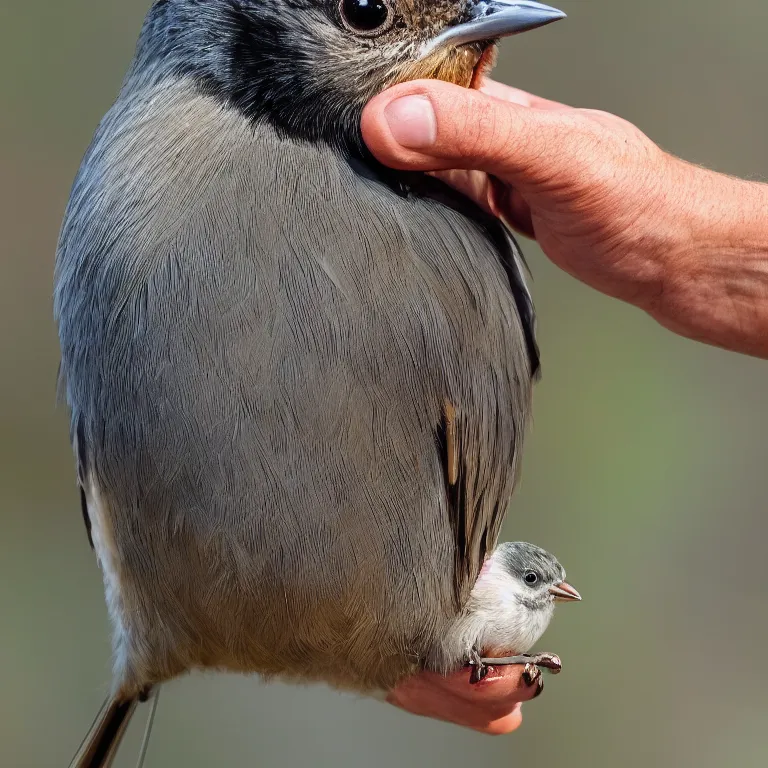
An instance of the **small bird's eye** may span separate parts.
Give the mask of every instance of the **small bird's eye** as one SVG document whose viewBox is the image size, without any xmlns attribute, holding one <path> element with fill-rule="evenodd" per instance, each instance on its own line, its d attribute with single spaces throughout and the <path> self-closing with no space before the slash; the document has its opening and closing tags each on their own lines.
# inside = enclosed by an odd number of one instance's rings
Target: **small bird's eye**
<svg viewBox="0 0 768 768">
<path fill-rule="evenodd" d="M 339 7 L 342 20 L 347 27 L 354 33 L 370 36 L 384 32 L 392 25 L 393 17 L 389 4 L 384 0 L 341 0 Z"/>
<path fill-rule="evenodd" d="M 539 578 L 538 574 L 532 571 L 527 571 L 524 575 L 524 580 L 530 587 L 538 582 Z"/>
</svg>

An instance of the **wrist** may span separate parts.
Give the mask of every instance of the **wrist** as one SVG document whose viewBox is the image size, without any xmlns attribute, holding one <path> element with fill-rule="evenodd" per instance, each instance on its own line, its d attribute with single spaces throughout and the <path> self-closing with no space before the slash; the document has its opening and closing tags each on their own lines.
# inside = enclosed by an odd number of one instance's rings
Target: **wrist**
<svg viewBox="0 0 768 768">
<path fill-rule="evenodd" d="M 643 308 L 665 327 L 687 337 L 733 350 L 768 357 L 768 186 L 726 176 L 673 159 L 680 186 L 677 196 L 681 204 L 676 210 L 672 207 L 675 237 L 670 239 L 669 250 L 662 260 L 663 267 L 659 293 Z"/>
</svg>

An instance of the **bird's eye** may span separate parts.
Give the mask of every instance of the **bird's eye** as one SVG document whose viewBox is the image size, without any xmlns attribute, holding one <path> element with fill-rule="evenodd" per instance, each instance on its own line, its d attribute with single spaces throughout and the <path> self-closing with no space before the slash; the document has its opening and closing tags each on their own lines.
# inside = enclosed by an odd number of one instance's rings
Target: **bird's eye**
<svg viewBox="0 0 768 768">
<path fill-rule="evenodd" d="M 354 33 L 366 36 L 371 36 L 383 33 L 392 25 L 393 17 L 389 3 L 385 0 L 341 0 L 339 7 L 341 17 L 344 25 Z"/>
<path fill-rule="evenodd" d="M 538 574 L 532 571 L 527 571 L 524 575 L 524 580 L 526 584 L 530 586 L 534 585 L 538 582 L 539 578 Z"/>
</svg>

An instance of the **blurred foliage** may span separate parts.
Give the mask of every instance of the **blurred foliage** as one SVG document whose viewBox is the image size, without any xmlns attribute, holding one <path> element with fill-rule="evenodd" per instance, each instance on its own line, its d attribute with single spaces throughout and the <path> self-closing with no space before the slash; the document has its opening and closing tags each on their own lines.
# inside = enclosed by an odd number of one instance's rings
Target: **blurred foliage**
<svg viewBox="0 0 768 768">
<path fill-rule="evenodd" d="M 493 740 L 325 689 L 261 684 L 257 679 L 194 675 L 166 686 L 146 767 L 249 765 L 270 766 L 463 766 L 471 764 L 593 768 L 763 766 L 768 752 L 768 672 L 760 665 L 768 640 L 768 601 L 763 580 L 767 534 L 768 364 L 677 339 L 637 311 L 593 293 L 553 268 L 530 242 L 525 244 L 534 275 L 545 376 L 536 393 L 536 424 L 527 448 L 523 481 L 504 529 L 504 537 L 529 539 L 556 552 L 585 601 L 560 610 L 542 646 L 563 654 L 565 674 L 548 681 L 546 695 L 526 708 L 526 724 L 515 736 Z M 108 688 L 108 630 L 99 574 L 80 520 L 65 413 L 53 402 L 58 354 L 51 312 L 53 251 L 69 186 L 95 126 L 115 95 L 127 66 L 147 3 L 134 0 L 4 3 L 0 11 L 0 346 L 3 375 L 0 379 L 0 681 L 0 766 L 27 768 L 66 765 Z M 768 98 L 766 94 L 768 7 L 762 0 L 641 0 L 559 0 L 569 20 L 505 42 L 496 77 L 561 101 L 610 110 L 635 122 L 666 149 L 725 172 L 763 179 L 768 169 Z M 141 727 L 133 727 L 118 766 L 132 766 Z"/>
</svg>

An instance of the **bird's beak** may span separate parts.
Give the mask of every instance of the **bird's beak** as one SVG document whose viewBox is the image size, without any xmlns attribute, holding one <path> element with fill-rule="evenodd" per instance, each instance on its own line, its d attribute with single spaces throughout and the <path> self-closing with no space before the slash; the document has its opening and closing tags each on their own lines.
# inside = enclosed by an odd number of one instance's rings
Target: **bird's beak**
<svg viewBox="0 0 768 768">
<path fill-rule="evenodd" d="M 562 582 L 549 588 L 549 593 L 554 596 L 555 602 L 563 602 L 578 601 L 582 600 L 581 596 L 576 589 L 566 582 Z"/>
<path fill-rule="evenodd" d="M 445 46 L 457 46 L 471 42 L 501 38 L 534 29 L 564 18 L 566 13 L 533 0 L 469 0 L 469 20 L 446 29 L 427 43 L 421 53 L 422 58 Z"/>
</svg>

